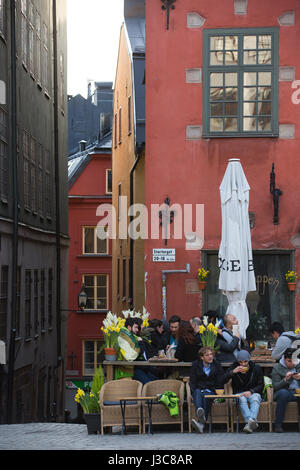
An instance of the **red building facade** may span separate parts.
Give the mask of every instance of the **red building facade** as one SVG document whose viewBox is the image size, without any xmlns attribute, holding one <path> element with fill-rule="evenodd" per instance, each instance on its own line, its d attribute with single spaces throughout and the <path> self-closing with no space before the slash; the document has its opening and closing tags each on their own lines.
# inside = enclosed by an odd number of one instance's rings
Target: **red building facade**
<svg viewBox="0 0 300 470">
<path fill-rule="evenodd" d="M 69 301 L 66 384 L 67 388 L 67 407 L 71 410 L 72 416 L 76 415 L 75 408 L 74 396 L 75 385 L 83 387 L 87 386 L 90 381 L 99 362 L 99 353 L 100 342 L 103 337 L 100 329 L 107 312 L 111 309 L 111 280 L 112 276 L 111 247 L 111 240 L 100 240 L 97 236 L 97 224 L 99 220 L 96 209 L 102 204 L 111 204 L 111 133 L 109 137 L 69 158 L 69 233 L 71 238 L 69 257 Z M 78 308 L 78 297 L 83 285 L 88 297 L 86 308 L 82 311 Z"/>
<path fill-rule="evenodd" d="M 248 295 L 247 301 L 250 315 L 250 329 L 261 339 L 269 337 L 268 328 L 272 321 L 281 321 L 287 330 L 300 326 L 300 291 L 289 292 L 284 274 L 290 269 L 300 272 L 300 195 L 299 191 L 300 107 L 296 98 L 297 88 L 297 73 L 300 69 L 300 56 L 298 52 L 300 6 L 296 0 L 261 1 L 257 0 L 213 2 L 193 0 L 175 1 L 168 14 L 159 1 L 146 0 L 146 140 L 145 199 L 149 212 L 152 204 L 162 204 L 168 197 L 171 206 L 178 203 L 184 212 L 184 204 L 192 204 L 195 228 L 195 208 L 197 204 L 204 204 L 204 245 L 199 249 L 191 249 L 185 236 L 176 239 L 172 230 L 180 211 L 176 207 L 169 240 L 148 238 L 145 245 L 145 305 L 152 317 L 160 317 L 165 299 L 167 318 L 176 313 L 185 319 L 212 309 L 224 314 L 227 307 L 226 299 L 217 288 L 219 271 L 217 257 L 221 236 L 221 212 L 219 188 L 230 157 L 239 158 L 251 189 L 249 212 L 257 291 Z M 276 189 L 280 188 L 278 221 L 274 220 L 274 207 L 273 196 L 270 192 L 270 175 L 273 163 L 276 180 Z M 175 262 L 154 262 L 153 250 L 162 248 L 175 249 Z M 196 272 L 201 265 L 210 270 L 208 288 L 202 292 L 197 287 Z M 190 272 L 166 273 L 164 282 L 163 270 L 186 270 L 190 265 Z"/>
</svg>

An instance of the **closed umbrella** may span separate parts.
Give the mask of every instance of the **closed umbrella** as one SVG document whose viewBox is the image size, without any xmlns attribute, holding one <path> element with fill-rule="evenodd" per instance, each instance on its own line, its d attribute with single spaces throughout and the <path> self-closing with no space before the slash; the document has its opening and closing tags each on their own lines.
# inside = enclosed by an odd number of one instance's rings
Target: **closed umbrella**
<svg viewBox="0 0 300 470">
<path fill-rule="evenodd" d="M 256 291 L 255 277 L 253 263 L 249 218 L 248 212 L 249 202 L 249 194 L 250 188 L 239 159 L 230 159 L 223 179 L 220 188 L 220 192 L 222 212 L 222 237 L 219 252 L 219 266 L 220 270 L 219 281 L 219 287 L 227 297 L 229 305 L 226 313 L 232 314 L 238 319 L 241 337 L 246 338 L 246 330 L 249 324 L 249 318 L 248 309 L 246 303 L 246 299 L 248 291 Z"/>
</svg>

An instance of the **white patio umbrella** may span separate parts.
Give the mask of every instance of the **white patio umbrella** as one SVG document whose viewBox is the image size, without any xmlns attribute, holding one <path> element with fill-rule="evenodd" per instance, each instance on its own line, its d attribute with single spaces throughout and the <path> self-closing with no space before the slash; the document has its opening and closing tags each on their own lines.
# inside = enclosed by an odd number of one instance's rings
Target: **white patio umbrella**
<svg viewBox="0 0 300 470">
<path fill-rule="evenodd" d="M 226 313 L 231 313 L 238 319 L 241 337 L 246 338 L 246 330 L 249 324 L 249 318 L 248 309 L 246 303 L 246 299 L 248 291 L 256 291 L 255 274 L 254 274 L 250 228 L 248 211 L 249 201 L 249 194 L 250 188 L 244 173 L 240 160 L 233 158 L 228 161 L 228 165 L 223 179 L 220 188 L 222 215 L 222 237 L 219 252 L 219 265 L 220 269 L 219 282 L 219 287 L 227 297 L 229 305 Z"/>
</svg>

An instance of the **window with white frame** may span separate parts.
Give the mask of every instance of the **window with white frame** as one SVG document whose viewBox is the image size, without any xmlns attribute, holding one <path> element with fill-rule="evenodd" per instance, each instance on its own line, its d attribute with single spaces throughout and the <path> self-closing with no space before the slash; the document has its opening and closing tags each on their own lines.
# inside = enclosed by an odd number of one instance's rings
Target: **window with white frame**
<svg viewBox="0 0 300 470">
<path fill-rule="evenodd" d="M 97 227 L 93 226 L 84 226 L 83 229 L 83 254 L 107 254 L 108 252 L 108 239 L 103 240 L 97 237 Z"/>
<path fill-rule="evenodd" d="M 100 364 L 99 353 L 100 345 L 100 341 L 98 340 L 84 340 L 83 343 L 83 359 L 82 374 L 85 376 L 94 375 L 95 372 L 97 368 Z"/>
<path fill-rule="evenodd" d="M 86 306 L 85 310 L 108 310 L 108 275 L 104 274 L 87 274 L 83 276 L 83 282 L 88 297 Z"/>
<path fill-rule="evenodd" d="M 256 29 L 220 29 L 203 31 L 203 137 L 214 137 L 278 136 L 278 28 L 258 28 Z"/>
</svg>

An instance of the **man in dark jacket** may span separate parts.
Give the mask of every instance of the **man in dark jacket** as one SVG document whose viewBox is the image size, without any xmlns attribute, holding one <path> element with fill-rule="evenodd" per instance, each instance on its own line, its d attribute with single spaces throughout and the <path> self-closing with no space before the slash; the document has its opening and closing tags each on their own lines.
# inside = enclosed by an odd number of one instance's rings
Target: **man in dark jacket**
<svg viewBox="0 0 300 470">
<path fill-rule="evenodd" d="M 251 433 L 258 427 L 257 416 L 259 411 L 260 403 L 262 399 L 261 395 L 264 387 L 264 379 L 263 372 L 260 366 L 251 361 L 250 354 L 245 350 L 237 352 L 237 362 L 229 369 L 227 377 L 232 378 L 232 386 L 234 394 L 240 394 L 239 401 L 239 406 L 244 419 L 246 423 L 245 427 L 243 429 L 244 432 Z"/>
<path fill-rule="evenodd" d="M 221 366 L 214 358 L 214 350 L 209 347 L 202 347 L 199 352 L 199 359 L 193 362 L 190 375 L 190 381 L 189 383 L 194 402 L 196 413 L 198 420 L 192 419 L 192 427 L 198 432 L 203 433 L 205 423 L 210 410 L 211 400 L 206 400 L 205 395 L 215 394 L 215 388 L 222 388 L 224 384 L 228 379 Z"/>
<path fill-rule="evenodd" d="M 235 316 L 230 314 L 226 314 L 223 319 L 224 326 L 222 329 L 221 333 L 218 334 L 216 342 L 216 346 L 220 346 L 217 354 L 217 358 L 220 362 L 227 363 L 231 363 L 236 362 L 237 352 L 244 349 L 249 351 L 249 347 L 247 343 L 240 336 L 238 328 L 238 321 Z"/>
</svg>

